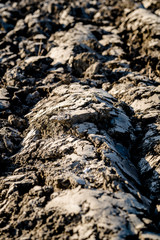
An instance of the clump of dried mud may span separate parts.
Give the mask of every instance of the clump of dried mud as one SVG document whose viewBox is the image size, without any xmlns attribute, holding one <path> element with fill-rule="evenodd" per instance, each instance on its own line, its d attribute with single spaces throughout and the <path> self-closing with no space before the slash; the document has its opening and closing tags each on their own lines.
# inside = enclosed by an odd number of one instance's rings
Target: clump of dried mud
<svg viewBox="0 0 160 240">
<path fill-rule="evenodd" d="M 111 240 L 124 239 L 160 239 L 159 231 L 160 227 L 160 111 L 160 5 L 159 1 L 107 0 L 68 1 L 60 0 L 22 0 L 18 2 L 9 0 L 0 2 L 0 239 L 72 239 L 107 239 Z"/>
</svg>

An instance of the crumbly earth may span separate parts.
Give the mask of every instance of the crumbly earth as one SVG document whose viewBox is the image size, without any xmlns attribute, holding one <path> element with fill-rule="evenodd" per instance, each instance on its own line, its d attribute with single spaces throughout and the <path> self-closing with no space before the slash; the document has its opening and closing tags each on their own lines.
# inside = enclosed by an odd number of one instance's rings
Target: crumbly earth
<svg viewBox="0 0 160 240">
<path fill-rule="evenodd" d="M 0 5 L 0 240 L 40 240 L 57 239 L 70 240 L 85 239 L 96 240 L 100 239 L 107 240 L 133 239 L 148 240 L 160 240 L 160 2 L 156 0 L 144 0 L 140 1 L 132 0 L 96 0 L 76 1 L 54 0 L 22 0 L 18 1 L 10 0 L 1 0 Z"/>
</svg>

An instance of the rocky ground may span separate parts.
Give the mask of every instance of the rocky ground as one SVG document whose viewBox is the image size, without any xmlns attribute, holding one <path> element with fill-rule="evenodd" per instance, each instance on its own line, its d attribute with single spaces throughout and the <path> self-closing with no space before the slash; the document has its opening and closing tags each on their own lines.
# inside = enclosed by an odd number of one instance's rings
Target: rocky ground
<svg viewBox="0 0 160 240">
<path fill-rule="evenodd" d="M 141 1 L 127 0 L 87 0 L 83 1 L 47 0 L 32 0 L 10 1 L 0 0 L 0 7 L 0 240 L 12 239 L 29 240 L 67 239 L 72 240 L 98 239 L 109 240 L 127 239 L 160 240 L 160 2 L 156 0 L 145 0 Z"/>
</svg>

